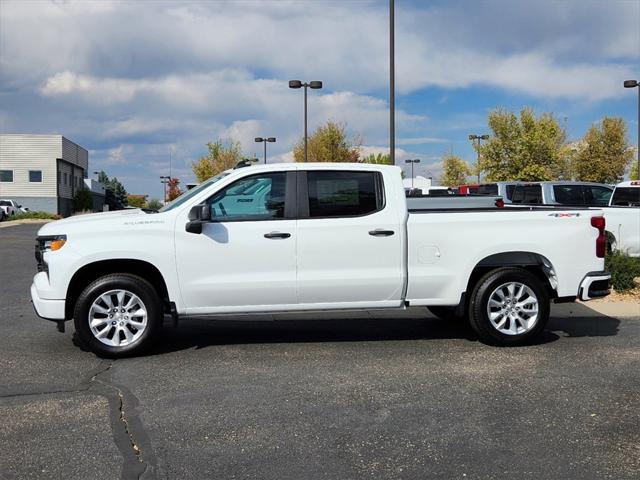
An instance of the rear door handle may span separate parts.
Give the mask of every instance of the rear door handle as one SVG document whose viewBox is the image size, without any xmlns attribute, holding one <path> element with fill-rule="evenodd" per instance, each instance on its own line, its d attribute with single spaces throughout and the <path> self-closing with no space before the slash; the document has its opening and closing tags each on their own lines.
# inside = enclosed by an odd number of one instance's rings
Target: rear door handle
<svg viewBox="0 0 640 480">
<path fill-rule="evenodd" d="M 374 229 L 376 230 L 369 231 L 369 235 L 374 236 L 389 236 L 394 235 L 395 232 L 391 230 L 378 229 Z"/>
<path fill-rule="evenodd" d="M 264 234 L 264 237 L 268 239 L 283 239 L 291 237 L 291 233 L 277 232 L 272 232 Z"/>
</svg>

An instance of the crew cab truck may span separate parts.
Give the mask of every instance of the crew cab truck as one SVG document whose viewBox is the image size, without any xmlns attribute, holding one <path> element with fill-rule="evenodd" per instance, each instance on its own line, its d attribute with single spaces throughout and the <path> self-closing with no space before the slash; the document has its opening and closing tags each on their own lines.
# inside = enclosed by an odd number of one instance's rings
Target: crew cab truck
<svg viewBox="0 0 640 480">
<path fill-rule="evenodd" d="M 600 211 L 540 209 L 534 211 L 494 208 L 408 209 L 399 167 L 381 165 L 309 163 L 254 166 L 227 171 L 197 186 L 156 213 L 131 210 L 76 216 L 44 225 L 39 231 L 35 248 L 39 268 L 30 291 L 37 314 L 63 325 L 72 318 L 81 341 L 99 355 L 116 357 L 141 353 L 155 338 L 166 314 L 178 317 L 309 311 L 401 309 L 411 306 L 429 307 L 438 317 L 466 317 L 482 341 L 500 346 L 528 343 L 546 327 L 551 301 L 587 300 L 608 294 L 610 275 L 604 271 L 604 220 Z"/>
</svg>

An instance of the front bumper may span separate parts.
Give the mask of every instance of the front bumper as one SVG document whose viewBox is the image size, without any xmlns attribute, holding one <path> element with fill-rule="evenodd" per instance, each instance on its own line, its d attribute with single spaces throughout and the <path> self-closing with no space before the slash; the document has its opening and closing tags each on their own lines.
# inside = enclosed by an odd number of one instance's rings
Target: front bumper
<svg viewBox="0 0 640 480">
<path fill-rule="evenodd" d="M 583 301 L 604 297 L 610 294 L 610 287 L 611 273 L 604 271 L 599 272 L 590 272 L 585 276 L 580 285 L 578 293 L 578 298 Z"/>
<path fill-rule="evenodd" d="M 38 316 L 45 319 L 56 321 L 65 320 L 65 300 L 57 300 L 43 299 L 39 296 L 35 280 L 31 287 L 31 297 L 34 308 Z"/>
</svg>

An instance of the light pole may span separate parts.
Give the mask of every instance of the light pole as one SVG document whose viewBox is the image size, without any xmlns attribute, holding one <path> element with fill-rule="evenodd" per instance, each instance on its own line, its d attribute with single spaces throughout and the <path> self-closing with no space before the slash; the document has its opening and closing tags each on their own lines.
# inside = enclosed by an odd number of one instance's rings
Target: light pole
<svg viewBox="0 0 640 480">
<path fill-rule="evenodd" d="M 169 176 L 160 176 L 161 182 L 163 184 L 164 188 L 164 195 L 163 200 L 166 204 L 167 198 L 167 185 L 171 177 Z"/>
<path fill-rule="evenodd" d="M 255 142 L 260 143 L 261 141 L 264 145 L 264 164 L 268 163 L 267 162 L 267 142 L 268 142 L 272 143 L 277 141 L 275 137 L 255 137 Z"/>
<path fill-rule="evenodd" d="M 420 159 L 406 159 L 405 162 L 407 164 L 411 164 L 411 187 L 413 190 L 414 186 L 414 165 L 420 163 Z"/>
<path fill-rule="evenodd" d="M 394 0 L 389 0 L 389 69 L 390 73 L 389 90 L 390 120 L 390 129 L 389 133 L 390 139 L 390 156 L 391 164 L 395 166 L 395 49 L 394 6 Z"/>
<path fill-rule="evenodd" d="M 298 89 L 304 87 L 304 162 L 308 162 L 307 153 L 307 144 L 308 140 L 307 123 L 307 88 L 317 89 L 321 89 L 323 85 L 322 81 L 301 82 L 300 80 L 289 80 L 289 88 Z"/>
<path fill-rule="evenodd" d="M 480 182 L 480 152 L 479 148 L 482 140 L 486 140 L 489 139 L 489 135 L 486 134 L 480 135 L 471 134 L 467 137 L 472 141 L 477 140 L 477 162 L 476 166 L 477 170 L 477 179 L 478 185 Z"/>
<path fill-rule="evenodd" d="M 638 171 L 637 169 L 638 180 L 640 180 L 640 82 L 637 80 L 628 80 L 624 81 L 624 88 L 638 88 L 638 125 L 637 148 L 637 165 Z"/>
</svg>

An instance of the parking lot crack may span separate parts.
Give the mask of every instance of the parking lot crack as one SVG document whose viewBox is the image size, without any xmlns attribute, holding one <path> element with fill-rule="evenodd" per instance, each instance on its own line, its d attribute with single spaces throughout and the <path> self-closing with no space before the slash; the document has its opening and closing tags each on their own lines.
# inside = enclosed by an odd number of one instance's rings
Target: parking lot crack
<svg viewBox="0 0 640 480">
<path fill-rule="evenodd" d="M 112 363 L 109 367 L 98 373 L 91 380 L 96 385 L 93 389 L 106 397 L 111 405 L 111 424 L 114 442 L 122 454 L 124 460 L 121 475 L 122 479 L 139 478 L 151 479 L 155 477 L 155 458 L 148 435 L 137 412 L 138 400 L 126 387 L 114 383 L 111 376 Z"/>
</svg>

